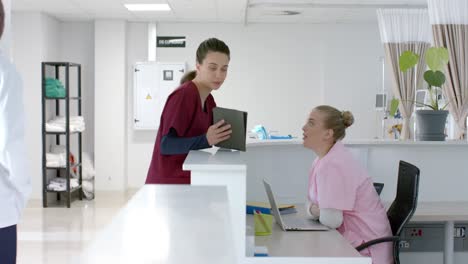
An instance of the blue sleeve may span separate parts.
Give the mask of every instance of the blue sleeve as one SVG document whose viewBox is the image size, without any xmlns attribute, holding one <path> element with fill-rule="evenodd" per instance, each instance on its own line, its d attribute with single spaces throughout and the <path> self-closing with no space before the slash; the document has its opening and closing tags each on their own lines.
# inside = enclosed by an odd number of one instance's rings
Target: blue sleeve
<svg viewBox="0 0 468 264">
<path fill-rule="evenodd" d="M 210 147 L 205 134 L 195 137 L 184 138 L 178 136 L 176 131 L 172 127 L 168 134 L 164 136 L 161 141 L 161 147 L 160 145 L 161 154 L 168 155 L 187 154 L 190 150 L 194 150 L 208 148 Z"/>
</svg>

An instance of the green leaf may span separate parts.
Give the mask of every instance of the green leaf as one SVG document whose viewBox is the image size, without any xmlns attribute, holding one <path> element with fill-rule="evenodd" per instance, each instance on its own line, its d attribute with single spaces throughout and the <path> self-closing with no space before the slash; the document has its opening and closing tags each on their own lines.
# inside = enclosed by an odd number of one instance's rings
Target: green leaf
<svg viewBox="0 0 468 264">
<path fill-rule="evenodd" d="M 445 110 L 448 105 L 454 100 L 457 98 L 452 98 L 452 100 L 450 100 L 441 108 L 439 109 L 441 110 Z"/>
<path fill-rule="evenodd" d="M 391 117 L 395 116 L 396 113 L 398 108 L 399 102 L 399 100 L 395 98 L 394 98 L 391 100 L 389 113 Z"/>
<path fill-rule="evenodd" d="M 431 70 L 436 71 L 443 71 L 446 64 L 448 64 L 449 58 L 448 50 L 446 48 L 442 47 L 439 48 L 433 47 L 427 50 L 425 58 L 428 66 Z"/>
<path fill-rule="evenodd" d="M 419 62 L 419 55 L 418 55 L 411 51 L 406 51 L 402 53 L 399 59 L 399 66 L 401 71 L 404 72 L 413 67 Z"/>
<path fill-rule="evenodd" d="M 445 75 L 440 71 L 435 71 L 429 70 L 424 73 L 424 79 L 430 86 L 441 87 L 445 82 Z"/>
<path fill-rule="evenodd" d="M 433 110 L 439 110 L 433 107 L 435 106 L 428 104 L 420 103 L 415 101 L 414 103 L 418 106 L 425 106 L 431 108 Z"/>
</svg>

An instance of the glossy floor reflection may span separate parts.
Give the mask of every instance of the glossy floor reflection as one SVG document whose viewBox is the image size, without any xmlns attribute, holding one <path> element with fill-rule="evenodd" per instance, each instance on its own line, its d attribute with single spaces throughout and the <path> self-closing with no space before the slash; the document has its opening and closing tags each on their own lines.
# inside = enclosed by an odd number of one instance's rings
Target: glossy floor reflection
<svg viewBox="0 0 468 264">
<path fill-rule="evenodd" d="M 97 232 L 110 222 L 112 218 L 137 190 L 132 190 L 127 192 L 101 192 L 96 194 L 97 199 L 89 201 L 85 200 L 82 201 L 76 200 L 72 203 L 71 208 L 67 208 L 62 205 L 51 203 L 49 208 L 42 208 L 42 204 L 41 200 L 31 200 L 28 205 L 23 214 L 22 220 L 18 226 L 18 253 L 17 264 L 41 264 L 71 263 L 76 256 L 87 246 L 90 240 L 94 238 Z"/>
</svg>

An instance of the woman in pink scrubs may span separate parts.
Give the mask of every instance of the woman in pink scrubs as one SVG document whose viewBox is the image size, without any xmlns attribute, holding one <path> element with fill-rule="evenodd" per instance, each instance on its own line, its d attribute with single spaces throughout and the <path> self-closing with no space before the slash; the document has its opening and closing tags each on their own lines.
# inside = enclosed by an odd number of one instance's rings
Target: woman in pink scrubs
<svg viewBox="0 0 468 264">
<path fill-rule="evenodd" d="M 182 165 L 189 151 L 199 149 L 207 148 L 229 138 L 231 133 L 230 126 L 221 121 L 212 125 L 213 115 L 212 110 L 216 104 L 211 92 L 220 88 L 226 78 L 230 59 L 230 50 L 224 42 L 215 38 L 210 38 L 199 44 L 196 55 L 196 73 L 187 78 L 168 98 L 162 113 L 152 158 L 145 184 L 190 184 L 190 171 L 182 171 Z"/>
<path fill-rule="evenodd" d="M 377 238 L 391 236 L 391 228 L 384 208 L 370 178 L 365 170 L 353 156 L 341 141 L 345 136 L 345 129 L 353 124 L 354 118 L 350 111 L 340 111 L 330 106 L 322 105 L 313 109 L 308 118 L 307 122 L 303 128 L 303 145 L 316 153 L 317 157 L 314 161 L 309 174 L 308 203 L 307 210 L 312 218 L 319 219 L 321 223 L 337 230 L 355 247 L 363 243 Z M 392 242 L 374 245 L 360 252 L 363 256 L 370 256 L 374 264 L 388 264 L 393 263 Z"/>
</svg>

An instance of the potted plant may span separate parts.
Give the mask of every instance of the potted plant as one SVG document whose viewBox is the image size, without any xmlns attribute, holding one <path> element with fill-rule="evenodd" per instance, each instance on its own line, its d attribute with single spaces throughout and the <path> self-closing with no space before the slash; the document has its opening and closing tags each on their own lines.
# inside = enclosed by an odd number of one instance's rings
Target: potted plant
<svg viewBox="0 0 468 264">
<path fill-rule="evenodd" d="M 428 108 L 423 110 L 416 110 L 416 126 L 417 132 L 415 136 L 417 140 L 430 141 L 444 141 L 446 136 L 445 133 L 445 126 L 448 113 L 445 109 L 448 104 L 441 105 L 440 101 L 441 93 L 441 87 L 445 82 L 446 79 L 443 70 L 448 61 L 449 56 L 447 49 L 443 47 L 439 48 L 432 47 L 427 50 L 425 58 L 425 61 L 429 69 L 424 74 L 424 79 L 428 85 L 429 103 L 414 102 L 419 106 L 424 106 Z M 411 51 L 405 51 L 399 58 L 400 71 L 404 72 L 413 67 L 419 62 L 419 55 Z"/>
</svg>

